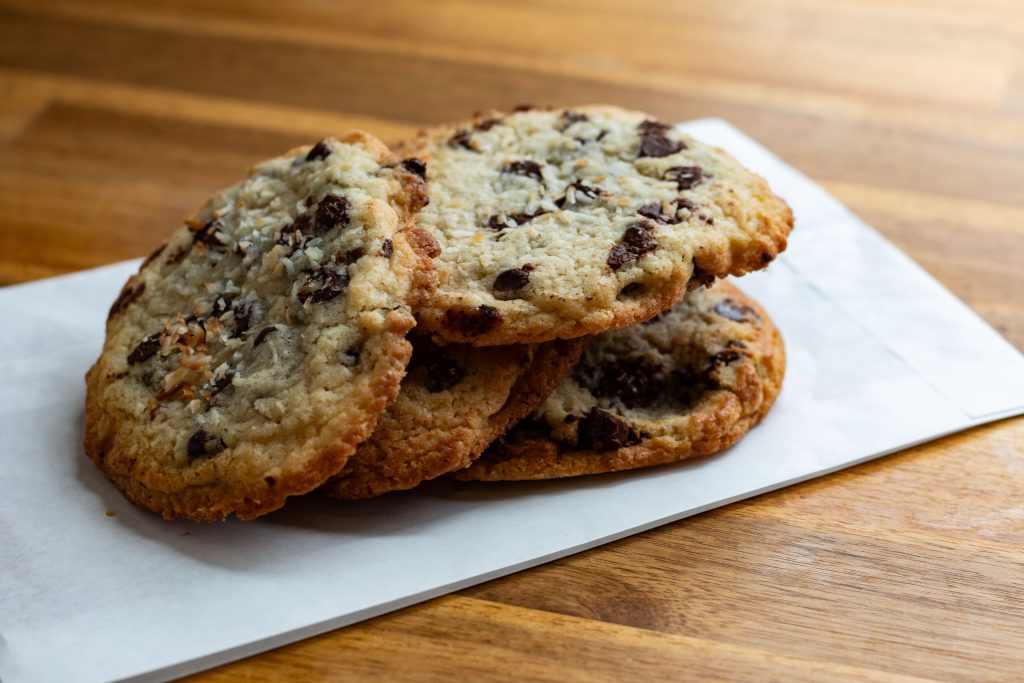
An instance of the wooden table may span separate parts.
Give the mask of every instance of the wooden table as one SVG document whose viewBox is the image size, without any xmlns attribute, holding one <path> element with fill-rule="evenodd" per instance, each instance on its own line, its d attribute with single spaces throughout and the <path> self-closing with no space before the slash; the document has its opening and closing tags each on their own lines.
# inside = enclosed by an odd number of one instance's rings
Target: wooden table
<svg viewBox="0 0 1024 683">
<path fill-rule="evenodd" d="M 533 103 L 611 102 L 649 111 L 666 120 L 724 116 L 817 180 L 912 256 L 1014 343 L 1024 348 L 1024 4 L 1017 0 L 785 0 L 722 2 L 579 0 L 506 2 L 383 0 L 361 3 L 175 0 L 0 0 L 0 282 L 11 284 L 146 254 L 214 189 L 232 182 L 250 162 L 331 133 L 361 126 L 394 141 L 427 124 L 462 117 L 475 109 Z M 200 675 L 195 681 L 381 679 L 528 679 L 622 678 L 772 680 L 1013 679 L 1024 675 L 1024 419 L 996 424 L 710 513 Z"/>
</svg>

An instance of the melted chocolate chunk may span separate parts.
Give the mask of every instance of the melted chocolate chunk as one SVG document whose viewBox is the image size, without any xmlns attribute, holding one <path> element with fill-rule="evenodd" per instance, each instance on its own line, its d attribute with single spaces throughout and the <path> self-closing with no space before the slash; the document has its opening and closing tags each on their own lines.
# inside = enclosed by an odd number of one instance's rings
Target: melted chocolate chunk
<svg viewBox="0 0 1024 683">
<path fill-rule="evenodd" d="M 657 380 L 660 373 L 660 367 L 642 358 L 623 358 L 600 368 L 600 378 L 591 389 L 592 393 L 600 398 L 618 397 L 622 404 L 629 408 L 649 406 L 664 393 L 665 387 Z"/>
<path fill-rule="evenodd" d="M 393 253 L 393 242 L 389 239 L 385 239 L 382 244 L 381 248 L 378 252 L 378 256 L 385 258 L 390 259 Z"/>
<path fill-rule="evenodd" d="M 485 304 L 472 309 L 460 308 L 454 308 L 447 311 L 444 318 L 445 326 L 453 329 L 468 337 L 476 337 L 491 331 L 501 324 L 502 318 L 497 308 Z"/>
<path fill-rule="evenodd" d="M 657 135 L 664 135 L 671 129 L 671 125 L 655 120 L 645 120 L 638 125 L 638 131 L 644 135 L 652 134 Z"/>
<path fill-rule="evenodd" d="M 675 166 L 667 169 L 664 174 L 663 178 L 677 183 L 677 190 L 689 190 L 696 186 L 710 176 L 706 174 L 701 167 L 695 166 Z"/>
<path fill-rule="evenodd" d="M 749 320 L 748 316 L 752 316 L 760 321 L 760 317 L 752 307 L 745 305 L 737 305 L 731 298 L 727 298 L 715 305 L 714 310 L 717 314 L 734 321 L 739 322 L 745 322 Z"/>
<path fill-rule="evenodd" d="M 641 440 L 640 434 L 626 421 L 606 411 L 594 407 L 584 416 L 580 419 L 577 429 L 577 446 L 582 450 L 604 451 L 613 450 L 638 444 Z"/>
<path fill-rule="evenodd" d="M 130 305 L 139 298 L 144 291 L 146 286 L 143 280 L 134 285 L 126 284 L 110 308 L 107 319 L 109 320 L 122 312 Z"/>
<path fill-rule="evenodd" d="M 201 227 L 193 231 L 193 244 L 199 244 L 200 243 L 212 250 L 223 250 L 227 245 L 229 240 L 226 234 L 221 231 L 222 225 L 219 220 L 215 219 L 208 222 Z"/>
<path fill-rule="evenodd" d="M 234 329 L 231 337 L 237 338 L 242 337 L 248 330 L 251 327 L 254 309 L 252 301 L 243 301 L 233 307 Z"/>
<path fill-rule="evenodd" d="M 306 161 L 322 160 L 331 154 L 331 150 L 326 141 L 322 139 L 311 148 L 306 157 Z"/>
<path fill-rule="evenodd" d="M 493 289 L 498 292 L 511 291 L 522 289 L 529 283 L 530 277 L 530 272 L 534 269 L 528 264 L 529 268 L 526 267 L 509 269 L 501 272 L 495 279 L 493 285 Z"/>
<path fill-rule="evenodd" d="M 277 331 L 277 325 L 271 325 L 263 328 L 258 332 L 253 340 L 252 347 L 256 348 L 262 344 L 271 333 Z"/>
<path fill-rule="evenodd" d="M 565 207 L 568 200 L 569 191 L 571 187 L 574 195 L 572 204 L 580 204 L 579 198 L 583 197 L 590 200 L 595 200 L 601 195 L 605 194 L 605 190 L 599 187 L 586 185 L 579 181 L 575 181 L 567 186 L 565 195 L 555 201 L 556 206 L 561 209 Z"/>
<path fill-rule="evenodd" d="M 161 345 L 160 341 L 161 333 L 154 333 L 141 341 L 127 356 L 127 364 L 132 365 L 146 361 L 154 356 L 159 350 Z"/>
<path fill-rule="evenodd" d="M 473 151 L 474 149 L 471 144 L 472 136 L 470 132 L 466 130 L 460 130 L 451 136 L 447 142 L 448 146 L 453 147 L 461 147 L 465 149 Z"/>
<path fill-rule="evenodd" d="M 146 258 L 140 266 L 140 271 L 145 268 L 149 265 L 161 255 L 168 245 L 165 243 L 159 247 Z"/>
<path fill-rule="evenodd" d="M 223 450 L 227 447 L 225 442 L 219 437 L 211 434 L 203 429 L 198 429 L 190 438 L 187 444 L 187 454 L 190 462 L 200 458 L 209 457 L 215 455 Z"/>
<path fill-rule="evenodd" d="M 657 247 L 657 242 L 652 238 L 649 224 L 637 222 L 629 225 L 626 230 L 620 243 L 611 248 L 606 264 L 613 270 L 617 270 L 626 264 L 636 260 L 643 255 L 652 251 Z"/>
<path fill-rule="evenodd" d="M 678 224 L 681 220 L 676 216 L 671 216 L 664 213 L 662 205 L 658 202 L 654 202 L 643 206 L 638 209 L 637 213 L 641 216 L 666 224 Z"/>
<path fill-rule="evenodd" d="M 541 165 L 534 161 L 526 160 L 519 160 L 507 164 L 501 169 L 501 173 L 520 175 L 532 178 L 543 184 L 543 179 Z"/>
<path fill-rule="evenodd" d="M 400 163 L 404 169 L 418 176 L 422 179 L 426 180 L 426 163 L 420 159 L 415 157 L 405 159 Z"/>
<path fill-rule="evenodd" d="M 561 118 L 566 128 L 574 123 L 589 121 L 589 117 L 587 115 L 577 112 L 569 110 L 562 111 Z"/>
<path fill-rule="evenodd" d="M 322 198 L 317 206 L 315 217 L 315 233 L 321 234 L 337 227 L 342 228 L 347 227 L 349 223 L 349 217 L 348 213 L 349 203 L 347 199 L 339 195 L 329 194 Z"/>
<path fill-rule="evenodd" d="M 300 286 L 297 293 L 297 297 L 300 303 L 322 303 L 332 299 L 344 292 L 347 287 L 349 280 L 347 269 L 338 270 L 330 266 L 324 266 L 318 269 L 305 271 L 306 275 L 304 282 Z"/>
<path fill-rule="evenodd" d="M 430 393 L 436 393 L 450 389 L 462 380 L 464 376 L 464 370 L 453 360 L 445 355 L 439 355 L 430 358 L 427 362 L 427 368 L 424 385 Z"/>
</svg>

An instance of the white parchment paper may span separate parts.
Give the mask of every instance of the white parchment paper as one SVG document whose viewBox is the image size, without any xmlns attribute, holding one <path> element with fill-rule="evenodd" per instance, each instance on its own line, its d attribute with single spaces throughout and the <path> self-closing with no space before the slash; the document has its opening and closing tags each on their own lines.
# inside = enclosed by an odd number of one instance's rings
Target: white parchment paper
<svg viewBox="0 0 1024 683">
<path fill-rule="evenodd" d="M 741 287 L 764 303 L 786 337 L 789 365 L 784 389 L 772 414 L 737 446 L 713 458 L 651 470 L 566 481 L 457 487 L 441 482 L 409 494 L 346 505 L 305 497 L 254 523 L 169 523 L 126 502 L 82 453 L 84 374 L 101 347 L 106 310 L 137 261 L 0 290 L 0 460 L 0 679 L 3 683 L 169 679 L 354 622 L 782 486 L 835 470 L 987 421 L 1024 412 L 1024 357 L 910 260 L 821 189 L 722 120 L 708 119 L 682 125 L 697 137 L 727 149 L 761 174 L 792 204 L 798 220 L 789 249 L 768 271 L 742 278 Z"/>
</svg>

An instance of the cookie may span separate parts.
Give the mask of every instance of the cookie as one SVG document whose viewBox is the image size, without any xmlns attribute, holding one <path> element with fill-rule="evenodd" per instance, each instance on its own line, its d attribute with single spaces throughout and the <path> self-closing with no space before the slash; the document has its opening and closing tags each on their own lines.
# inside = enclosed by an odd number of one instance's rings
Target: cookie
<svg viewBox="0 0 1024 683">
<path fill-rule="evenodd" d="M 730 284 L 723 282 L 693 291 L 670 310 L 640 325 L 604 333 L 591 339 L 578 365 L 537 411 L 496 442 L 472 466 L 453 475 L 461 480 L 517 480 L 558 478 L 646 467 L 711 454 L 734 444 L 766 415 L 780 390 L 786 364 L 781 335 L 761 307 Z"/>
<path fill-rule="evenodd" d="M 133 502 L 171 517 L 213 521 L 233 513 L 248 520 L 282 506 L 288 496 L 310 491 L 337 472 L 374 427 L 379 415 L 396 395 L 412 350 L 404 335 L 415 325 L 410 303 L 432 287 L 431 238 L 413 227 L 408 219 L 427 199 L 416 161 L 399 162 L 383 144 L 365 133 L 355 133 L 261 163 L 241 182 L 215 196 L 140 267 L 111 306 L 102 355 L 87 375 L 85 452 Z"/>
<path fill-rule="evenodd" d="M 766 182 L 720 150 L 701 143 L 646 114 L 605 106 L 590 106 L 569 110 L 536 110 L 486 114 L 461 124 L 428 129 L 401 147 L 403 153 L 425 161 L 431 202 L 418 215 L 417 224 L 434 232 L 443 250 L 437 263 L 442 284 L 428 305 L 416 312 L 419 325 L 439 342 L 484 345 L 543 342 L 555 338 L 571 338 L 635 324 L 670 307 L 696 286 L 730 274 L 737 275 L 766 266 L 784 247 L 794 219 L 788 206 L 771 192 Z"/>
<path fill-rule="evenodd" d="M 550 342 L 538 345 L 475 347 L 464 345 L 436 346 L 424 337 L 414 342 L 414 354 L 397 399 L 387 408 L 371 438 L 359 446 L 342 471 L 323 487 L 330 496 L 342 500 L 374 497 L 391 491 L 409 489 L 420 483 L 468 466 L 484 449 L 513 424 L 533 411 L 573 368 L 585 345 L 585 339 Z"/>
</svg>

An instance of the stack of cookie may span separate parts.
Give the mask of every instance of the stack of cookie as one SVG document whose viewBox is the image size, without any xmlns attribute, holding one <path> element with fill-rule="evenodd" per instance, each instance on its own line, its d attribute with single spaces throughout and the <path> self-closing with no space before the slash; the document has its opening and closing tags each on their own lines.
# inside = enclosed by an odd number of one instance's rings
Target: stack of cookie
<svg viewBox="0 0 1024 683">
<path fill-rule="evenodd" d="M 479 116 L 465 123 L 426 130 L 394 151 L 364 132 L 328 140 L 260 164 L 241 182 L 214 197 L 131 277 L 111 308 L 103 353 L 88 375 L 86 453 L 132 501 L 171 517 L 212 520 L 232 514 L 248 520 L 282 506 L 288 497 L 320 488 L 339 500 L 373 497 L 447 474 L 465 480 L 545 479 L 642 467 L 713 453 L 734 443 L 766 414 L 779 390 L 785 365 L 781 338 L 762 308 L 734 287 L 714 280 L 764 267 L 784 248 L 793 215 L 765 182 L 728 156 L 638 112 L 594 105 L 570 110 L 527 109 Z"/>
</svg>

